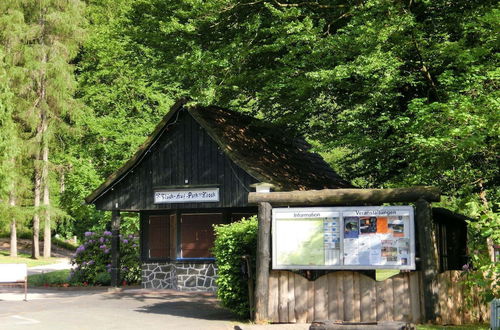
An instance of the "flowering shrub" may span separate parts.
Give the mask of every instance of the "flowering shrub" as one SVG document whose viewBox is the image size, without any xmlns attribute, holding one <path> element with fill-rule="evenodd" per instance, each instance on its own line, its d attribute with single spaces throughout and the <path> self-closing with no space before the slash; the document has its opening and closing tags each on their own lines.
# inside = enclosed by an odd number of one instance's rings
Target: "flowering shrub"
<svg viewBox="0 0 500 330">
<path fill-rule="evenodd" d="M 76 266 L 70 275 L 70 282 L 75 283 L 109 285 L 111 278 L 111 239 L 112 233 L 109 231 L 105 231 L 101 234 L 96 232 L 85 232 L 83 244 L 78 247 L 72 260 L 71 263 Z M 121 269 L 120 271 L 121 281 L 128 283 L 138 283 L 140 279 L 139 244 L 139 240 L 137 236 L 132 235 L 124 236 L 120 235 L 120 259 Z"/>
</svg>

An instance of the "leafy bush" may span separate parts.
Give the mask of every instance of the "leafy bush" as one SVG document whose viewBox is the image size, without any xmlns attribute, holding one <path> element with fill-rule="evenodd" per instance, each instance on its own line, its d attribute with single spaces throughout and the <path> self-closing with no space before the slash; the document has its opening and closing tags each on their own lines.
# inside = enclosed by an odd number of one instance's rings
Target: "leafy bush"
<svg viewBox="0 0 500 330">
<path fill-rule="evenodd" d="M 49 286 L 69 286 L 68 282 L 69 270 L 60 270 L 46 273 L 29 275 L 28 278 L 28 285 L 32 287 Z"/>
<path fill-rule="evenodd" d="M 241 221 L 225 225 L 220 225 L 214 226 L 216 236 L 213 251 L 218 269 L 218 277 L 216 281 L 218 288 L 217 294 L 223 306 L 229 309 L 241 317 L 248 317 L 249 313 L 248 290 L 247 280 L 242 271 L 243 261 L 242 256 L 247 255 L 251 256 L 251 260 L 252 274 L 255 274 L 255 262 L 257 242 L 257 233 L 258 223 L 255 216 L 248 219 L 242 219 Z"/>
<path fill-rule="evenodd" d="M 70 275 L 70 281 L 73 283 L 82 283 L 104 285 L 110 285 L 111 259 L 111 232 L 105 231 L 101 234 L 94 232 L 86 232 L 84 237 L 83 244 L 78 247 L 74 257 L 70 263 L 77 266 Z M 139 244 L 138 237 L 133 235 L 129 235 L 125 237 L 120 235 L 120 257 L 121 261 L 120 280 L 129 283 L 138 283 L 140 279 Z"/>
</svg>

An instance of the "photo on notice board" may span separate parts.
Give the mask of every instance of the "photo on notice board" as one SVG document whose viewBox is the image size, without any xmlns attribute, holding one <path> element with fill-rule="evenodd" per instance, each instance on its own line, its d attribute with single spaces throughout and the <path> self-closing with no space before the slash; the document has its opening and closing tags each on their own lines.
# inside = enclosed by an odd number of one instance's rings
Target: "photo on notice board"
<svg viewBox="0 0 500 330">
<path fill-rule="evenodd" d="M 358 238 L 359 234 L 359 218 L 357 217 L 345 217 L 344 220 L 344 238 Z"/>
<path fill-rule="evenodd" d="M 389 230 L 395 238 L 396 237 L 404 237 L 405 235 L 405 227 L 404 220 L 403 220 L 399 218 L 390 217 L 388 221 L 388 226 Z"/>
<path fill-rule="evenodd" d="M 373 234 L 377 232 L 377 217 L 361 217 L 359 218 L 360 228 L 360 234 Z"/>
</svg>

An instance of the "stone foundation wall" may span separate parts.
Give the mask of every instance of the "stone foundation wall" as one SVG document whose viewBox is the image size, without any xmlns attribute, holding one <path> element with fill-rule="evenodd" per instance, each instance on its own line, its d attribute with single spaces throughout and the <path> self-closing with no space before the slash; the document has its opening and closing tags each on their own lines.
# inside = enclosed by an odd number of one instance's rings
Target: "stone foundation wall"
<svg viewBox="0 0 500 330">
<path fill-rule="evenodd" d="M 142 263 L 142 277 L 141 282 L 143 288 L 164 289 L 175 289 L 177 286 L 176 270 L 174 264 L 166 263 Z"/>
<path fill-rule="evenodd" d="M 180 263 L 176 265 L 177 279 L 177 286 L 178 290 L 183 291 L 216 291 L 216 285 L 215 281 L 216 277 L 216 269 L 215 264 L 211 263 L 207 264 L 201 263 Z"/>
<path fill-rule="evenodd" d="M 162 262 L 158 263 L 142 263 L 142 288 L 165 289 L 173 289 L 181 291 L 216 291 L 216 285 L 215 280 L 217 277 L 217 270 L 214 263 L 198 263 L 176 262 Z"/>
</svg>

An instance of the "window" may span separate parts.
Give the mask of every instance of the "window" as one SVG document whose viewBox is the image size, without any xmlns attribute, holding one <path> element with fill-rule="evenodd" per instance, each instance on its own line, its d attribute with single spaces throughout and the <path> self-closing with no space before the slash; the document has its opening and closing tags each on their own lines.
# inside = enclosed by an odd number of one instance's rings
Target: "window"
<svg viewBox="0 0 500 330">
<path fill-rule="evenodd" d="M 181 258 L 209 258 L 213 257 L 210 250 L 213 246 L 214 238 L 213 224 L 219 224 L 223 223 L 223 218 L 222 214 L 182 214 L 181 219 Z"/>
</svg>

